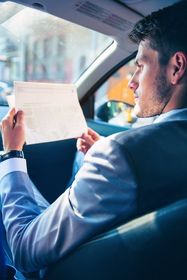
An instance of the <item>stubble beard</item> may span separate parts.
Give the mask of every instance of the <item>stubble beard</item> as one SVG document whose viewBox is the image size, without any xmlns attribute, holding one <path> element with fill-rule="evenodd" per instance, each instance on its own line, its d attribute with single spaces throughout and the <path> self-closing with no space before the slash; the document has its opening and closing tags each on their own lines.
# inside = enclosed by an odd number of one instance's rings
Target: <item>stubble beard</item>
<svg viewBox="0 0 187 280">
<path fill-rule="evenodd" d="M 141 118 L 146 118 L 156 116 L 161 114 L 168 103 L 172 95 L 172 91 L 171 86 L 167 80 L 165 74 L 163 73 L 159 73 L 159 74 L 156 78 L 153 85 L 153 92 L 151 97 L 147 100 L 146 104 L 141 103 L 141 98 L 139 101 L 139 105 L 138 103 L 135 107 L 135 114 L 136 112 L 136 106 L 140 108 L 139 109 L 136 115 Z"/>
</svg>

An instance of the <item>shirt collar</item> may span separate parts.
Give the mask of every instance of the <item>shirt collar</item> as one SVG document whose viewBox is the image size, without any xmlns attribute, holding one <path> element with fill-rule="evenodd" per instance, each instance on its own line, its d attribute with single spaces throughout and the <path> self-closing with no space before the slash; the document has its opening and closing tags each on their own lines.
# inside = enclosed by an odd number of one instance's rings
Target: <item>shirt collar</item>
<svg viewBox="0 0 187 280">
<path fill-rule="evenodd" d="M 182 108 L 184 109 L 175 109 L 157 116 L 154 122 L 155 123 L 163 122 L 167 121 L 180 120 L 187 120 L 187 108 Z"/>
</svg>

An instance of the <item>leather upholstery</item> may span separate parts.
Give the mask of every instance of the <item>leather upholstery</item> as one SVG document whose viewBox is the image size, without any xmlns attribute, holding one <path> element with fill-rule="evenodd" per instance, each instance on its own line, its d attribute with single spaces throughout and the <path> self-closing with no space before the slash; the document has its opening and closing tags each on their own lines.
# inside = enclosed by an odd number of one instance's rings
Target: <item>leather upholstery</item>
<svg viewBox="0 0 187 280">
<path fill-rule="evenodd" d="M 172 204 L 155 212 L 146 215 L 114 229 L 114 230 L 107 232 L 82 246 L 73 253 L 50 268 L 44 279 L 54 279 L 73 280 L 77 279 L 88 280 L 114 280 L 123 279 L 128 280 L 141 279 L 145 280 L 164 279 L 187 279 L 187 271 L 186 267 L 187 261 L 187 199 Z"/>
</svg>

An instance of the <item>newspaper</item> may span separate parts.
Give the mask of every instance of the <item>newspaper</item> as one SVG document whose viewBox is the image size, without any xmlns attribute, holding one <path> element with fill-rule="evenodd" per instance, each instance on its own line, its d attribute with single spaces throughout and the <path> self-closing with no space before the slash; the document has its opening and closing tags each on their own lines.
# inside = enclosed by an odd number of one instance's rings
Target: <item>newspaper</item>
<svg viewBox="0 0 187 280">
<path fill-rule="evenodd" d="M 26 130 L 26 144 L 32 144 L 54 141 L 65 139 L 80 137 L 87 129 L 87 124 L 80 106 L 75 85 L 71 84 L 38 83 L 34 82 L 14 82 L 14 96 L 9 96 L 8 101 L 10 107 L 14 106 L 18 110 L 23 110 L 25 114 Z"/>
</svg>

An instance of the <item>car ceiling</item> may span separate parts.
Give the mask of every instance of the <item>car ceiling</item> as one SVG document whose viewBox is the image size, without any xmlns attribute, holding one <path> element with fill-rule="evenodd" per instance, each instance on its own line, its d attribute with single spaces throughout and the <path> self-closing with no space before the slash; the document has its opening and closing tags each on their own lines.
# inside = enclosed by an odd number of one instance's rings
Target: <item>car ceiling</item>
<svg viewBox="0 0 187 280">
<path fill-rule="evenodd" d="M 41 9 L 57 16 L 74 22 L 103 33 L 107 35 L 112 36 L 119 44 L 125 36 L 131 29 L 135 22 L 143 16 L 148 14 L 155 10 L 159 9 L 172 4 L 180 0 L 101 0 L 60 0 L 41 0 L 37 1 L 29 0 L 19 0 L 15 2 Z M 0 1 L 3 2 L 7 1 Z"/>
<path fill-rule="evenodd" d="M 101 0 L 38 0 L 38 2 L 33 0 L 19 0 L 17 1 L 13 1 L 24 5 L 40 9 L 54 15 L 81 25 L 85 27 L 93 29 L 104 34 L 112 37 L 116 42 L 116 47 L 114 51 L 99 64 L 95 66 L 96 62 L 90 67 L 90 71 L 83 74 L 80 80 L 77 84 L 79 97 L 81 100 L 95 84 L 100 82 L 102 76 L 107 77 L 107 72 L 119 64 L 126 58 L 128 58 L 136 49 L 138 47 L 131 43 L 127 36 L 135 23 L 144 16 L 154 11 L 180 1 L 178 0 Z M 0 2 L 7 2 L 1 0 Z"/>
<path fill-rule="evenodd" d="M 123 4 L 129 7 L 134 11 L 137 12 L 142 15 L 145 16 L 149 14 L 153 11 L 163 8 L 172 4 L 176 2 L 179 2 L 180 0 L 159 0 L 112 0 L 115 2 Z"/>
</svg>

